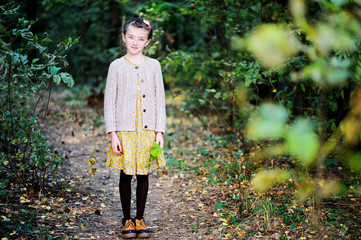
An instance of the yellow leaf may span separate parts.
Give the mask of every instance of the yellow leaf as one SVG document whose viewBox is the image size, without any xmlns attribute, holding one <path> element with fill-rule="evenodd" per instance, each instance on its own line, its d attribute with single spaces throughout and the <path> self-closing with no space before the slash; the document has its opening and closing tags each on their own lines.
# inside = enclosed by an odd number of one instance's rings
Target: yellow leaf
<svg viewBox="0 0 361 240">
<path fill-rule="evenodd" d="M 88 163 L 92 168 L 94 166 L 96 161 L 95 158 L 90 158 L 88 159 Z"/>
<path fill-rule="evenodd" d="M 97 172 L 97 168 L 96 167 L 92 167 L 91 170 L 91 176 L 93 177 Z"/>
<path fill-rule="evenodd" d="M 244 229 L 240 229 L 237 231 L 237 235 L 240 236 L 244 236 L 246 232 L 245 231 Z"/>
</svg>

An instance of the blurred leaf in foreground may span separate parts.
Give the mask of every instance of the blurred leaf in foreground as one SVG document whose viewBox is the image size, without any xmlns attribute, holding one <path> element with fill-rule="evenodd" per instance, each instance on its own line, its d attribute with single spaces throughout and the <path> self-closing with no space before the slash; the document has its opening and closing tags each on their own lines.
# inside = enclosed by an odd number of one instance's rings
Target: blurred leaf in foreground
<svg viewBox="0 0 361 240">
<path fill-rule="evenodd" d="M 360 133 L 361 123 L 358 118 L 354 118 L 348 117 L 350 118 L 346 118 L 341 124 L 341 131 L 343 132 L 345 141 L 346 143 L 355 144 L 360 140 Z"/>
<path fill-rule="evenodd" d="M 361 153 L 359 152 L 348 159 L 348 165 L 350 166 L 351 170 L 356 172 L 361 173 Z"/>
<path fill-rule="evenodd" d="M 302 70 L 304 78 L 309 78 L 313 80 L 317 85 L 321 86 L 326 85 L 343 87 L 346 83 L 347 79 L 350 75 L 349 67 L 350 63 L 348 60 L 343 60 L 335 58 L 337 57 L 332 57 L 329 62 L 323 59 L 320 59 L 311 64 L 307 66 Z"/>
<path fill-rule="evenodd" d="M 248 88 L 243 85 L 241 85 L 236 87 L 235 92 L 237 106 L 242 110 L 248 110 L 250 105 L 248 102 Z"/>
<path fill-rule="evenodd" d="M 315 187 L 313 181 L 310 179 L 306 179 L 308 180 L 303 181 L 297 186 L 296 195 L 298 200 L 302 202 L 304 202 L 314 191 Z"/>
<path fill-rule="evenodd" d="M 306 21 L 305 17 L 306 9 L 306 5 L 304 0 L 291 0 L 293 1 L 289 1 L 290 6 L 290 10 L 295 22 L 302 26 L 304 26 L 304 24 Z"/>
<path fill-rule="evenodd" d="M 322 196 L 325 197 L 332 195 L 336 195 L 341 191 L 342 187 L 342 186 L 338 181 L 334 180 L 329 180 L 320 185 L 321 193 Z"/>
<path fill-rule="evenodd" d="M 246 40 L 246 46 L 247 50 L 251 52 L 255 57 L 261 61 L 263 65 L 269 68 L 274 68 L 280 65 L 285 63 L 288 58 L 294 55 L 298 52 L 298 47 L 299 43 L 291 31 L 286 28 L 286 26 L 278 24 L 267 24 L 259 27 L 252 31 Z"/>
<path fill-rule="evenodd" d="M 252 181 L 252 185 L 255 191 L 262 192 L 266 191 L 267 189 L 271 187 L 275 184 L 279 182 L 283 182 L 289 178 L 289 172 L 284 170 L 276 169 L 274 170 L 266 170 L 258 172 L 253 178 Z"/>
<path fill-rule="evenodd" d="M 286 135 L 286 142 L 285 140 L 286 151 L 293 157 L 297 158 L 302 165 L 306 166 L 310 165 L 317 155 L 319 147 L 319 141 L 317 135 L 313 132 L 312 125 L 308 120 L 304 119 L 298 119 L 294 124 L 288 131 Z"/>
<path fill-rule="evenodd" d="M 285 124 L 287 120 L 287 116 L 286 112 L 281 106 L 267 103 L 259 107 L 252 117 L 251 117 L 247 126 L 248 135 L 250 138 L 259 140 L 266 139 L 275 139 L 279 138 L 283 135 Z"/>
<path fill-rule="evenodd" d="M 329 23 L 319 23 L 316 27 L 314 33 L 313 39 L 317 48 L 323 55 L 328 56 L 330 50 L 336 51 L 341 49 L 345 50 L 346 49 L 351 50 L 355 48 L 355 44 L 350 35 L 345 31 L 336 27 Z M 347 19 L 340 17 L 343 15 L 339 15 L 337 21 L 344 21 Z"/>
</svg>

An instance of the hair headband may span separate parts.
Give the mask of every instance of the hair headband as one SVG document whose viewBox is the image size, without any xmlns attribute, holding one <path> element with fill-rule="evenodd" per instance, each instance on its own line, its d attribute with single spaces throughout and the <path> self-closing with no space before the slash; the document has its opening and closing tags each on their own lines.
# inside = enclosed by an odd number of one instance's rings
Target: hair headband
<svg viewBox="0 0 361 240">
<path fill-rule="evenodd" d="M 152 27 L 149 22 L 149 21 L 143 19 L 143 21 L 147 26 L 148 24 L 149 29 L 152 29 Z"/>
</svg>

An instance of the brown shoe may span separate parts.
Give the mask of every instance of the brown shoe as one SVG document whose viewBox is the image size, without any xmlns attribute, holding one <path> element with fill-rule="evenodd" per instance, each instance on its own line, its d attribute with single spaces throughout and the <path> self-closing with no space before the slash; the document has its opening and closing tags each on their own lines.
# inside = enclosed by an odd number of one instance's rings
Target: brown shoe
<svg viewBox="0 0 361 240">
<path fill-rule="evenodd" d="M 122 229 L 121 236 L 123 239 L 135 238 L 136 236 L 136 232 L 134 222 L 133 223 L 132 219 L 127 220 L 123 219 L 122 221 L 123 225 Z"/>
<path fill-rule="evenodd" d="M 150 236 L 149 230 L 148 229 L 143 218 L 141 220 L 135 219 L 135 228 L 137 236 L 137 238 L 149 238 Z"/>
</svg>

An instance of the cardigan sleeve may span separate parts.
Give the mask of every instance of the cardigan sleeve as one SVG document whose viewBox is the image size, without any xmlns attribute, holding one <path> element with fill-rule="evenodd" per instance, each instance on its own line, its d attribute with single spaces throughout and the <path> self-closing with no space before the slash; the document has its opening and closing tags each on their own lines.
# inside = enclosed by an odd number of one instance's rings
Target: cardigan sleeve
<svg viewBox="0 0 361 240">
<path fill-rule="evenodd" d="M 161 68 L 159 61 L 156 61 L 155 82 L 155 90 L 156 98 L 155 96 L 156 102 L 156 124 L 155 126 L 156 132 L 160 132 L 165 133 L 166 127 L 166 112 L 165 99 L 165 95 L 163 79 Z"/>
<path fill-rule="evenodd" d="M 116 131 L 116 112 L 115 105 L 116 107 L 117 87 L 117 71 L 119 63 L 118 65 L 114 60 L 110 65 L 108 71 L 105 90 L 104 99 L 104 119 L 106 131 L 107 133 L 111 132 Z"/>
</svg>

